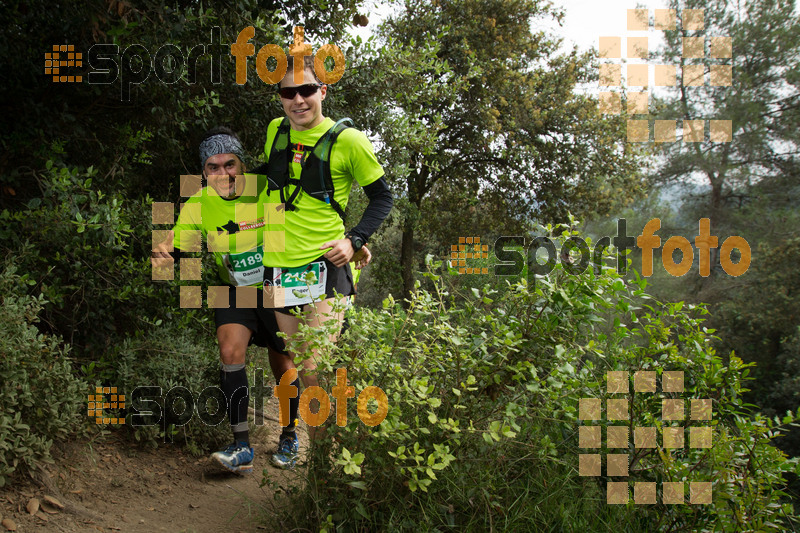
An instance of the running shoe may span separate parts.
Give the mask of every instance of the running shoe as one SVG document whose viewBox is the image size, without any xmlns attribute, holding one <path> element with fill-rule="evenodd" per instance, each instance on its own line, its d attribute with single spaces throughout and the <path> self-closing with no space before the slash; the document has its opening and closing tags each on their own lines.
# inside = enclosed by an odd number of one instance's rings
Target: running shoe
<svg viewBox="0 0 800 533">
<path fill-rule="evenodd" d="M 294 468 L 297 459 L 299 448 L 299 443 L 296 434 L 293 433 L 289 435 L 282 435 L 279 441 L 277 452 L 272 455 L 271 461 L 273 465 L 280 468 L 289 469 Z"/>
<path fill-rule="evenodd" d="M 240 442 L 229 445 L 225 450 L 213 453 L 211 457 L 219 462 L 223 466 L 229 470 L 236 473 L 250 473 L 253 469 L 254 450 L 246 443 Z"/>
</svg>

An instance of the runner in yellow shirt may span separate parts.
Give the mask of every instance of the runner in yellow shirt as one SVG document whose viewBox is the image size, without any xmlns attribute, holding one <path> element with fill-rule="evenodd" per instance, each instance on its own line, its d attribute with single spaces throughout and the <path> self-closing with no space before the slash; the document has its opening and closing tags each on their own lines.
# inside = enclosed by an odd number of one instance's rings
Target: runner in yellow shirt
<svg viewBox="0 0 800 533">
<path fill-rule="evenodd" d="M 353 128 L 344 128 L 322 115 L 322 104 L 328 89 L 314 74 L 313 58 L 305 57 L 303 84 L 295 84 L 293 77 L 293 56 L 289 56 L 287 73 L 278 86 L 286 118 L 273 120 L 268 127 L 265 154 L 267 161 L 258 171 L 266 174 L 268 202 L 282 204 L 284 209 L 283 225 L 284 241 L 279 247 L 266 247 L 263 254 L 265 292 L 274 298 L 271 304 L 276 307 L 276 319 L 280 330 L 290 336 L 296 333 L 303 322 L 315 328 L 330 320 L 343 321 L 343 311 L 333 312 L 336 295 L 349 296 L 355 293 L 353 278 L 348 264 L 389 214 L 393 201 L 371 143 L 363 133 Z M 353 181 L 363 187 L 369 203 L 359 223 L 345 234 L 343 218 Z M 272 463 L 280 467 L 293 467 L 297 456 L 298 440 L 293 429 L 282 432 L 277 453 L 272 456 Z M 307 345 L 289 345 L 289 357 L 280 356 L 273 370 L 277 377 L 295 369 L 294 355 L 310 351 Z M 317 376 L 310 374 L 317 366 L 313 356 L 304 360 L 301 375 L 305 387 L 318 385 Z M 311 286 L 297 281 L 308 272 L 314 272 L 317 282 Z M 317 431 L 311 427 L 310 435 L 313 439 Z"/>
</svg>

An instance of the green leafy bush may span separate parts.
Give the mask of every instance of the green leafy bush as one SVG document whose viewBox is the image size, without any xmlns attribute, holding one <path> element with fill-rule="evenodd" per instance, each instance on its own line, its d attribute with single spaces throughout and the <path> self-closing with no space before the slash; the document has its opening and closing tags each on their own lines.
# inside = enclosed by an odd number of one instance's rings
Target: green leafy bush
<svg viewBox="0 0 800 533">
<path fill-rule="evenodd" d="M 151 245 L 151 199 L 146 195 L 132 201 L 119 192 L 106 193 L 94 183 L 100 175 L 96 168 L 65 167 L 56 155 L 46 163 L 47 169 L 35 174 L 42 192 L 17 211 L 0 210 L 0 251 L 13 255 L 18 269 L 29 274 L 31 292 L 41 295 L 47 306 L 38 308 L 43 319 L 38 328 L 69 340 L 83 375 L 89 383 L 85 394 L 92 392 L 94 386 L 115 386 L 128 394 L 138 386 L 161 386 L 164 395 L 175 386 L 184 386 L 196 394 L 210 384 L 218 384 L 219 359 L 213 332 L 209 327 L 210 312 L 179 309 L 176 283 L 152 282 L 149 256 Z M 191 446 L 214 446 L 218 429 L 202 426 L 196 416 L 187 426 L 179 428 L 164 419 L 160 425 L 135 428 L 136 439 L 152 445 L 160 440 L 171 440 L 180 432 Z M 212 272 L 210 255 L 206 254 L 203 272 Z M 46 255 L 40 250 L 53 250 Z"/>
<path fill-rule="evenodd" d="M 69 438 L 79 432 L 86 408 L 87 384 L 75 376 L 68 354 L 69 350 L 60 337 L 41 334 L 35 325 L 45 301 L 43 296 L 34 297 L 27 294 L 27 285 L 32 283 L 27 275 L 20 276 L 13 265 L 6 264 L 0 274 L 0 324 L 0 387 L 0 486 L 4 485 L 13 473 L 21 468 L 34 469 L 42 462 L 50 460 L 50 450 L 54 441 Z"/>
<path fill-rule="evenodd" d="M 164 401 L 169 391 L 176 387 L 184 387 L 190 391 L 195 403 L 200 392 L 210 386 L 217 386 L 219 382 L 219 356 L 213 331 L 187 323 L 192 318 L 188 312 L 183 319 L 150 328 L 147 332 L 128 337 L 112 352 L 101 367 L 106 368 L 108 374 L 103 380 L 115 385 L 126 393 L 127 399 L 131 403 L 133 391 L 138 387 L 159 387 L 161 390 L 157 400 L 161 409 L 160 421 L 151 420 L 152 424 L 135 427 L 131 425 L 132 404 L 128 403 L 128 413 L 126 425 L 133 430 L 135 440 L 149 446 L 157 446 L 159 442 L 171 442 L 176 438 L 188 445 L 190 449 L 198 452 L 216 446 L 229 437 L 229 426 L 226 419 L 216 427 L 204 424 L 195 412 L 190 420 L 184 424 L 177 420 L 167 417 Z M 181 413 L 187 407 L 183 401 L 178 399 L 172 409 L 176 413 Z M 142 404 L 140 411 L 144 411 L 148 404 Z M 215 405 L 209 405 L 211 412 L 215 412 Z M 197 410 L 194 405 L 188 407 Z"/>
<path fill-rule="evenodd" d="M 280 516 L 311 517 L 323 530 L 493 530 L 516 531 L 576 530 L 617 531 L 781 530 L 795 523 L 786 493 L 784 475 L 797 470 L 797 460 L 790 460 L 770 443 L 795 417 L 790 413 L 780 421 L 751 416 L 741 397 L 750 367 L 732 354 L 723 360 L 712 348 L 712 332 L 703 327 L 704 308 L 657 302 L 646 294 L 644 280 L 625 281 L 611 267 L 570 275 L 559 263 L 550 275 L 536 278 L 534 287 L 521 280 L 501 290 L 490 285 L 461 294 L 447 292 L 446 277 L 428 274 L 438 289 L 433 293 L 418 289 L 407 312 L 389 298 L 381 311 L 359 309 L 343 342 L 327 348 L 332 355 L 320 365 L 323 389 L 332 391 L 335 367 L 344 366 L 356 395 L 368 385 L 380 387 L 388 396 L 388 416 L 378 427 L 368 427 L 358 419 L 355 399 L 348 402 L 348 425 L 339 428 L 330 418 L 328 437 L 316 443 L 305 491 L 289 501 L 300 509 Z M 607 505 L 606 482 L 675 482 L 692 482 L 712 482 L 713 502 L 708 505 L 664 505 L 660 488 L 656 505 Z M 660 382 L 664 371 L 683 371 L 685 392 L 628 393 L 612 395 L 606 392 L 606 371 L 655 371 Z M 579 453 L 628 453 L 631 468 L 629 478 L 579 476 Z M 579 426 L 584 425 L 626 425 L 630 433 L 629 449 L 595 449 L 579 448 Z M 579 403 L 581 398 L 627 398 L 631 417 L 626 422 L 579 421 Z M 690 429 L 683 450 L 661 448 L 663 426 L 712 427 L 712 448 L 689 448 Z M 680 423 L 662 420 L 662 399 L 685 398 L 686 416 Z M 712 421 L 689 420 L 689 398 L 711 398 L 713 411 Z M 656 427 L 658 448 L 633 447 L 635 427 Z"/>
<path fill-rule="evenodd" d="M 0 211 L 0 251 L 13 254 L 20 272 L 29 272 L 36 283 L 35 289 L 50 303 L 42 311 L 43 326 L 66 339 L 76 350 L 76 356 L 89 359 L 105 352 L 115 339 L 147 326 L 152 317 L 163 316 L 166 285 L 153 284 L 149 259 L 151 222 L 149 197 L 131 201 L 119 193 L 104 193 L 96 184 L 102 177 L 96 168 L 68 168 L 48 159 L 47 170 L 36 174 L 42 195 L 29 200 L 23 209 Z"/>
</svg>

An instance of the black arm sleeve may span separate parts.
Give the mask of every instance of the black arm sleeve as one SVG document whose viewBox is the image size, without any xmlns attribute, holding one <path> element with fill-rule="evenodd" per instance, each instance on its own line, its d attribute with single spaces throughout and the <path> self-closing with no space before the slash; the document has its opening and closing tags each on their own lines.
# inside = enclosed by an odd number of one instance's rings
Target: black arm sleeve
<svg viewBox="0 0 800 533">
<path fill-rule="evenodd" d="M 379 227 L 384 220 L 389 214 L 393 205 L 393 198 L 390 190 L 384 178 L 382 177 L 363 188 L 365 193 L 369 200 L 368 205 L 365 210 L 359 223 L 347 233 L 355 235 L 362 238 L 365 243 L 369 238 Z"/>
</svg>

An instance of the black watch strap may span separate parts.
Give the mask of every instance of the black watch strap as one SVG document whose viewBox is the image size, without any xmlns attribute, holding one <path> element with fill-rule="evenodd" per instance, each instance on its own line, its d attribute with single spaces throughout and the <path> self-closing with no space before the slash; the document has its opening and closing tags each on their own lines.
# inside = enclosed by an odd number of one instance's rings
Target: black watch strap
<svg viewBox="0 0 800 533">
<path fill-rule="evenodd" d="M 347 234 L 346 237 L 351 241 L 354 251 L 357 252 L 362 248 L 365 243 L 362 238 L 356 235 L 352 234 Z"/>
</svg>

